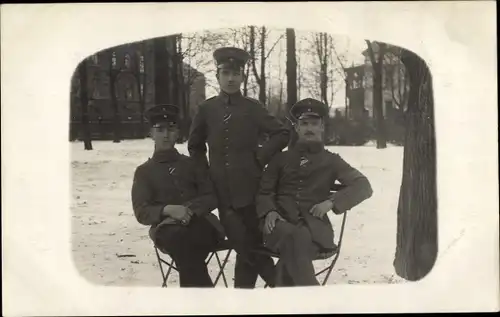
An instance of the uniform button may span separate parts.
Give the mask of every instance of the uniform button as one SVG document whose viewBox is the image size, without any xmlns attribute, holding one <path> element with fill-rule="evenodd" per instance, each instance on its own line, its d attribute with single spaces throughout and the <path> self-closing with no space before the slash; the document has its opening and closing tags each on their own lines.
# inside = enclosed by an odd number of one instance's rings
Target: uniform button
<svg viewBox="0 0 500 317">
<path fill-rule="evenodd" d="M 227 162 L 224 164 L 227 166 L 229 166 L 229 163 Z"/>
</svg>

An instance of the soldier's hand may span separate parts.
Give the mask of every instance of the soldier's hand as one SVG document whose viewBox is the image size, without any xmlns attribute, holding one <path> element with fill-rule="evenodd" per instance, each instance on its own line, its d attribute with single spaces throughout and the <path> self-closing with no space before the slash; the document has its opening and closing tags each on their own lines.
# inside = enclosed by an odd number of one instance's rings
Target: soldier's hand
<svg viewBox="0 0 500 317">
<path fill-rule="evenodd" d="M 164 207 L 163 212 L 164 215 L 172 218 L 179 221 L 186 220 L 188 215 L 188 212 L 186 207 L 181 205 L 168 205 Z"/>
<path fill-rule="evenodd" d="M 274 228 L 276 224 L 277 221 L 280 220 L 284 221 L 284 220 L 279 213 L 275 211 L 271 211 L 266 216 L 263 230 L 265 234 L 270 234 Z"/>
<path fill-rule="evenodd" d="M 333 202 L 330 200 L 326 200 L 322 202 L 313 206 L 310 211 L 311 214 L 316 217 L 321 219 L 322 218 L 327 214 L 327 212 L 333 208 Z"/>
<path fill-rule="evenodd" d="M 190 219 L 191 220 L 194 213 L 188 208 L 186 208 L 186 214 L 184 218 L 182 219 L 181 220 L 181 224 L 186 225 L 188 225 L 190 223 Z"/>
</svg>

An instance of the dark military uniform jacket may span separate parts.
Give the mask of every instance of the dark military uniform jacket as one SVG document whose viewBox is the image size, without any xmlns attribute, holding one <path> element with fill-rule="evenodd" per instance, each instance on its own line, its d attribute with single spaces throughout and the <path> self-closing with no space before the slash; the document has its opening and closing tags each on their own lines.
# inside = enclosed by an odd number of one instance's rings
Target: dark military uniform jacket
<svg viewBox="0 0 500 317">
<path fill-rule="evenodd" d="M 309 211 L 314 205 L 329 199 L 333 200 L 335 212 L 339 215 L 357 205 L 372 195 L 371 185 L 365 176 L 347 163 L 337 154 L 331 153 L 318 143 L 314 146 L 304 147 L 297 145 L 289 151 L 280 153 L 270 162 L 262 176 L 260 191 L 257 200 L 257 212 L 262 221 L 269 212 L 273 210 L 278 212 L 286 221 L 295 224 L 302 222 L 309 227 L 313 241 L 317 243 L 323 248 L 333 248 L 333 230 L 327 215 L 322 219 L 312 216 Z M 339 191 L 332 193 L 336 180 L 346 186 Z"/>
<path fill-rule="evenodd" d="M 187 156 L 181 154 L 175 149 L 165 151 L 155 152 L 151 159 L 139 166 L 135 171 L 131 193 L 134 213 L 139 223 L 150 226 L 150 237 L 156 242 L 155 235 L 157 227 L 165 218 L 162 214 L 163 208 L 167 205 L 184 205 L 194 212 L 193 217 L 206 217 L 217 229 L 221 228 L 216 216 L 210 212 L 216 208 L 217 203 L 212 184 L 206 170 L 195 164 L 193 160 Z"/>
<path fill-rule="evenodd" d="M 287 146 L 289 135 L 288 130 L 260 104 L 257 100 L 245 97 L 238 93 L 231 95 L 222 92 L 216 97 L 210 98 L 200 105 L 192 124 L 188 146 L 191 157 L 196 158 L 200 164 L 204 165 L 208 164 L 206 156 L 207 149 L 206 142 L 209 148 L 210 175 L 216 189 L 219 202 L 219 209 L 244 207 L 254 203 L 263 167 L 267 164 L 272 157 Z M 258 145 L 259 137 L 264 133 L 268 134 L 269 140 L 260 147 Z"/>
</svg>

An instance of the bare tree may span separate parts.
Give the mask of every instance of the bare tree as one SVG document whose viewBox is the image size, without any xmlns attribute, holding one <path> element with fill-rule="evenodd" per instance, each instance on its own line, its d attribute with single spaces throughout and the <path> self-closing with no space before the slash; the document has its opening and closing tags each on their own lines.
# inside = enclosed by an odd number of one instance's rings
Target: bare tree
<svg viewBox="0 0 500 317">
<path fill-rule="evenodd" d="M 316 51 L 320 67 L 320 79 L 319 86 L 321 99 L 326 105 L 330 105 L 329 104 L 327 96 L 328 78 L 328 58 L 329 54 L 328 49 L 330 37 L 325 33 L 317 33 L 314 39 Z"/>
<path fill-rule="evenodd" d="M 300 58 L 303 50 L 302 49 L 302 42 L 301 37 L 297 38 L 294 32 L 294 37 L 296 38 L 296 42 L 298 45 L 297 44 L 295 48 L 296 64 L 297 64 L 296 71 L 296 92 L 297 90 L 296 96 L 296 100 L 300 100 L 301 99 L 302 79 L 302 66 Z"/>
<path fill-rule="evenodd" d="M 343 54 L 339 54 L 332 40 L 331 50 L 333 52 L 330 54 L 331 62 L 332 65 L 338 64 L 339 67 L 335 67 L 335 69 L 339 75 L 340 75 L 343 80 L 345 87 L 345 95 L 344 99 L 345 105 L 345 115 L 347 119 L 348 113 L 348 93 L 349 89 L 347 79 L 346 66 L 345 68 L 346 59 L 344 55 Z M 333 100 L 334 96 L 334 92 L 332 88 L 332 93 L 331 100 Z M 334 82 L 331 82 L 332 86 L 334 85 Z"/>
<path fill-rule="evenodd" d="M 277 44 L 284 36 L 282 33 L 278 38 L 273 44 L 270 49 L 266 51 L 266 41 L 269 35 L 269 32 L 267 32 L 265 27 L 260 27 L 259 42 L 259 48 L 260 49 L 256 50 L 256 30 L 255 26 L 250 26 L 250 32 L 249 41 L 251 61 L 252 70 L 255 78 L 259 87 L 259 98 L 258 98 L 261 103 L 266 104 L 266 62 L 269 56 L 272 52 Z M 260 63 L 260 75 L 257 70 L 256 63 L 258 59 Z M 260 53 L 260 58 L 256 58 L 258 53 Z"/>
<path fill-rule="evenodd" d="M 121 117 L 118 105 L 117 98 L 116 84 L 117 84 L 120 71 L 118 68 L 118 63 L 116 54 L 116 50 L 110 49 L 107 53 L 109 60 L 109 70 L 110 88 L 110 92 L 111 104 L 113 111 L 113 143 L 121 143 Z"/>
<path fill-rule="evenodd" d="M 430 272 L 436 260 L 438 250 L 437 239 L 437 195 L 436 172 L 436 151 L 434 117 L 434 107 L 432 79 L 429 69 L 425 62 L 415 54 L 407 50 L 403 50 L 401 59 L 406 68 L 410 83 L 406 127 L 403 168 L 403 175 L 399 198 L 397 214 L 397 244 L 394 265 L 397 274 L 405 279 L 414 281 L 422 278 Z"/>
<path fill-rule="evenodd" d="M 175 34 L 167 37 L 167 53 L 169 57 L 169 66 L 172 84 L 172 88 L 169 101 L 177 105 L 181 105 L 181 112 L 182 110 L 182 106 L 180 103 L 180 96 L 181 80 L 182 82 L 180 71 L 182 63 L 181 59 L 182 57 L 178 50 L 179 50 L 178 43 L 179 34 Z"/>
<path fill-rule="evenodd" d="M 296 43 L 296 39 L 295 30 L 289 27 L 286 31 L 286 52 L 287 56 L 286 63 L 287 89 L 287 105 L 288 111 L 297 101 L 297 64 Z"/>
<path fill-rule="evenodd" d="M 93 150 L 92 146 L 90 129 L 89 125 L 88 102 L 89 104 L 88 91 L 87 63 L 87 60 L 83 60 L 78 66 L 77 71 L 79 79 L 80 93 L 81 116 L 82 131 L 85 150 Z"/>
<path fill-rule="evenodd" d="M 283 100 L 284 96 L 284 75 L 282 71 L 282 64 L 283 46 L 281 41 L 280 41 L 278 57 L 278 79 L 279 87 L 279 103 L 280 107 L 278 110 L 278 114 L 282 113 L 284 109 L 282 108 L 284 104 Z"/>
<path fill-rule="evenodd" d="M 287 86 L 287 114 L 290 112 L 291 108 L 297 101 L 297 70 L 298 66 L 297 63 L 296 40 L 296 36 L 294 28 L 286 28 L 286 51 L 287 57 L 286 64 Z M 297 137 L 296 133 L 293 133 L 293 128 L 291 118 L 289 118 L 286 123 L 291 132 L 292 131 L 288 146 L 290 147 L 294 145 L 297 141 Z M 288 115 L 284 117 L 288 119 Z"/>
<path fill-rule="evenodd" d="M 248 52 L 250 49 L 250 27 L 244 27 L 237 29 L 230 29 L 233 40 L 232 45 L 240 48 Z M 243 74 L 243 95 L 246 96 L 248 95 L 248 90 L 250 70 L 250 63 L 246 63 L 244 67 Z"/>
<path fill-rule="evenodd" d="M 170 78 L 169 59 L 169 55 L 167 51 L 168 42 L 167 37 L 161 37 L 153 39 L 154 50 L 155 72 L 154 84 L 155 88 L 155 103 L 166 103 L 170 102 Z"/>
<path fill-rule="evenodd" d="M 387 147 L 385 126 L 383 108 L 383 62 L 387 44 L 378 42 L 372 42 L 365 40 L 367 45 L 371 63 L 372 64 L 373 84 L 373 109 L 375 114 L 377 142 L 377 148 L 382 149 Z M 377 48 L 375 53 L 374 45 Z"/>
<path fill-rule="evenodd" d="M 326 104 L 330 109 L 333 105 L 333 101 L 336 94 L 341 88 L 339 84 L 338 75 L 345 80 L 344 68 L 342 59 L 346 58 L 339 54 L 335 48 L 336 44 L 332 36 L 325 33 L 313 33 L 312 36 L 309 32 L 305 38 L 307 45 L 303 52 L 313 57 L 313 63 L 306 74 L 302 73 L 301 68 L 299 75 L 300 89 L 305 88 L 312 97 L 320 100 Z"/>
</svg>

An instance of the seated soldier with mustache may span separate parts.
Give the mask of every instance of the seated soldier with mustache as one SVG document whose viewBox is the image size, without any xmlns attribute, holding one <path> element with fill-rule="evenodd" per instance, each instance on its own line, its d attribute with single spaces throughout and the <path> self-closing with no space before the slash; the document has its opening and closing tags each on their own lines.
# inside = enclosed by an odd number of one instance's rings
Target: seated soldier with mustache
<svg viewBox="0 0 500 317">
<path fill-rule="evenodd" d="M 372 188 L 366 177 L 342 159 L 338 154 L 332 153 L 325 149 L 323 142 L 324 125 L 328 112 L 327 106 L 319 101 L 308 98 L 296 103 L 291 110 L 292 116 L 296 119 L 295 128 L 297 135 L 297 142 L 287 151 L 278 154 L 270 161 L 263 174 L 257 199 L 257 213 L 261 220 L 265 247 L 279 254 L 281 267 L 277 269 L 282 278 L 277 278 L 275 286 L 301 286 L 320 285 L 315 276 L 313 261 L 320 250 L 334 248 L 334 233 L 326 212 L 331 210 L 338 216 L 372 196 Z M 331 195 L 332 189 L 337 180 L 346 187 Z"/>
</svg>

